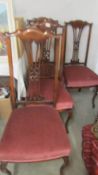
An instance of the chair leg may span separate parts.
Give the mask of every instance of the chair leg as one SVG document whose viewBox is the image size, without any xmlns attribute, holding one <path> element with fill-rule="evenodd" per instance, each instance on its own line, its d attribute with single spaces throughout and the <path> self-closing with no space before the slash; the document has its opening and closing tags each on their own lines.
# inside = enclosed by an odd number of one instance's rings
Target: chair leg
<svg viewBox="0 0 98 175">
<path fill-rule="evenodd" d="M 92 100 L 92 107 L 95 108 L 95 99 L 97 95 L 98 89 L 98 87 L 96 87 Z"/>
<path fill-rule="evenodd" d="M 63 175 L 64 173 L 64 169 L 65 169 L 67 165 L 69 160 L 68 157 L 64 157 L 63 160 L 64 158 L 64 164 L 61 166 L 60 171 L 60 175 Z"/>
<path fill-rule="evenodd" d="M 79 87 L 78 92 L 81 92 L 82 88 L 80 88 Z"/>
<path fill-rule="evenodd" d="M 0 171 L 3 173 L 5 173 L 9 175 L 13 175 L 12 174 L 7 168 L 7 162 L 1 162 L 0 165 Z"/>
<path fill-rule="evenodd" d="M 68 115 L 67 119 L 65 123 L 65 127 L 68 134 L 69 132 L 68 125 L 70 120 L 72 117 L 72 110 L 67 110 Z"/>
</svg>

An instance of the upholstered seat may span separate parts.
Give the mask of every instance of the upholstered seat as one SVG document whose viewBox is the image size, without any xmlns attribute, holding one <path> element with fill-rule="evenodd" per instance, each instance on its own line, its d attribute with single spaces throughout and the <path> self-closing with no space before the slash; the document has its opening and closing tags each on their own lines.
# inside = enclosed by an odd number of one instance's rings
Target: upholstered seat
<svg viewBox="0 0 98 175">
<path fill-rule="evenodd" d="M 67 90 L 67 89 L 64 88 L 64 86 L 63 82 L 58 82 L 60 83 L 58 93 L 57 101 L 55 106 L 58 111 L 62 111 L 66 109 L 72 109 L 74 104 L 73 100 L 71 96 Z M 46 99 L 46 101 L 50 101 L 50 102 L 52 101 L 55 89 L 54 88 L 54 80 L 52 79 L 41 79 L 40 82 L 40 93 L 41 97 L 42 97 L 46 98 L 44 100 Z M 30 82 L 29 85 L 27 92 L 27 96 L 32 97 L 35 95 L 33 94 L 37 92 L 34 91 L 37 91 L 37 86 L 35 83 L 35 87 L 34 89 L 34 84 L 31 80 Z"/>
<path fill-rule="evenodd" d="M 60 118 L 58 113 L 53 107 L 46 105 L 40 105 L 36 106 L 36 105 L 31 107 L 31 106 L 18 109 L 15 109 L 12 113 L 0 143 L 0 161 L 3 162 L 35 162 L 48 160 L 55 159 L 62 157 L 67 157 L 69 156 L 71 151 L 71 147 L 69 141 L 65 128 Z"/>
<path fill-rule="evenodd" d="M 84 66 L 76 65 L 68 65 L 70 66 L 65 66 L 64 71 L 64 75 L 67 86 L 68 87 L 86 87 L 90 86 L 89 87 L 94 85 L 98 85 L 98 76 L 90 69 Z"/>
</svg>

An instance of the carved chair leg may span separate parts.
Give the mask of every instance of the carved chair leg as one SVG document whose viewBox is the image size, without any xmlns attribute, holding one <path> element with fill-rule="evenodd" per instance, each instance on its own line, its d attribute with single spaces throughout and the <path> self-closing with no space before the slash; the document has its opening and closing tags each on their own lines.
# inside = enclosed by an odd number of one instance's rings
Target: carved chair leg
<svg viewBox="0 0 98 175">
<path fill-rule="evenodd" d="M 95 108 L 95 99 L 97 95 L 98 89 L 98 87 L 96 87 L 92 100 L 92 107 Z"/>
<path fill-rule="evenodd" d="M 0 171 L 9 175 L 13 174 L 7 169 L 7 162 L 1 162 L 0 165 Z"/>
<path fill-rule="evenodd" d="M 69 133 L 68 126 L 69 122 L 72 117 L 72 110 L 67 110 L 68 115 L 67 118 L 66 123 L 65 121 L 65 126 L 67 133 Z"/>
<path fill-rule="evenodd" d="M 64 157 L 63 160 L 64 158 L 64 164 L 61 166 L 60 171 L 60 175 L 63 175 L 64 174 L 64 170 L 66 167 L 68 163 L 68 159 L 69 161 L 68 157 Z"/>
</svg>

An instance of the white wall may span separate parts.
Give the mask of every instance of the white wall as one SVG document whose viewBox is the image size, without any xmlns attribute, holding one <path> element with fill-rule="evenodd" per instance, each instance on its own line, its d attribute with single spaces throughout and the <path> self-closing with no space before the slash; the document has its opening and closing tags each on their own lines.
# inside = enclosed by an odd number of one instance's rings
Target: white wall
<svg viewBox="0 0 98 175">
<path fill-rule="evenodd" d="M 91 40 L 89 56 L 89 61 L 88 66 L 92 69 L 97 73 L 98 73 L 98 0 L 57 0 L 24 0 L 26 1 L 20 0 L 13 0 L 14 10 L 15 17 L 16 16 L 22 16 L 26 19 L 28 19 L 41 16 L 52 17 L 50 18 L 58 19 L 62 24 L 64 20 L 65 21 L 68 21 L 74 19 L 81 19 L 86 20 L 93 23 L 92 35 Z"/>
</svg>

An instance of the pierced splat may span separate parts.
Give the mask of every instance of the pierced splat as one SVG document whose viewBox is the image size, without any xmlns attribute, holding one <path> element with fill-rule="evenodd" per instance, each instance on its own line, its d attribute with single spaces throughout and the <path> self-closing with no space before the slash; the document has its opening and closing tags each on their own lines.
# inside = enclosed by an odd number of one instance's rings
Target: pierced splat
<svg viewBox="0 0 98 175">
<path fill-rule="evenodd" d="M 38 79 L 39 76 L 39 78 L 42 77 L 40 78 L 49 77 L 53 77 L 54 71 L 54 67 L 50 59 L 50 52 L 52 49 L 52 40 L 54 39 L 50 38 L 48 39 L 47 39 L 43 41 L 39 42 L 33 42 L 35 41 L 31 42 L 27 41 L 29 42 L 25 41 L 27 42 L 24 41 L 23 43 L 28 59 L 29 66 L 29 70 L 31 70 L 30 76 L 32 76 L 32 80 L 36 78 Z M 54 59 L 53 60 L 54 62 Z"/>
<path fill-rule="evenodd" d="M 90 23 L 79 20 L 75 20 L 77 21 L 71 21 L 68 23 L 66 23 L 67 27 L 70 25 L 72 27 L 73 33 L 73 51 L 72 56 L 71 63 L 76 64 L 74 63 L 78 63 L 80 62 L 79 57 L 79 50 L 81 37 L 83 32 L 84 28 L 88 26 L 89 28 L 87 41 L 85 59 L 85 63 L 84 63 L 86 66 L 88 54 L 89 44 L 91 32 L 92 23 L 91 25 Z"/>
<path fill-rule="evenodd" d="M 42 50 L 42 58 L 43 62 L 49 62 L 50 58 L 50 54 L 51 46 L 51 40 L 49 38 L 48 41 L 44 42 L 42 46 L 43 47 Z"/>
<path fill-rule="evenodd" d="M 29 63 L 30 63 L 28 69 L 28 75 L 29 83 L 28 81 L 29 85 L 27 86 L 31 87 L 32 85 L 33 89 L 31 93 L 28 94 L 27 92 L 27 100 L 34 101 L 34 102 L 38 101 L 36 102 L 40 102 L 44 100 L 45 100 L 44 96 L 41 95 L 40 83 L 40 79 L 43 78 L 48 78 L 52 75 L 49 62 L 50 56 L 51 42 L 51 38 L 48 38 L 49 42 L 47 42 L 47 39 L 43 41 L 37 41 L 39 42 L 33 41 L 28 42 L 26 41 L 28 40 L 24 41 L 24 44 L 26 51 Z M 46 49 L 42 49 L 46 46 L 45 45 L 47 46 Z"/>
<path fill-rule="evenodd" d="M 79 47 L 81 35 L 82 33 L 82 29 L 74 29 L 73 27 L 73 54 L 71 62 L 73 63 L 76 62 L 74 63 L 79 63 L 79 56 L 78 58 L 79 52 Z"/>
</svg>

